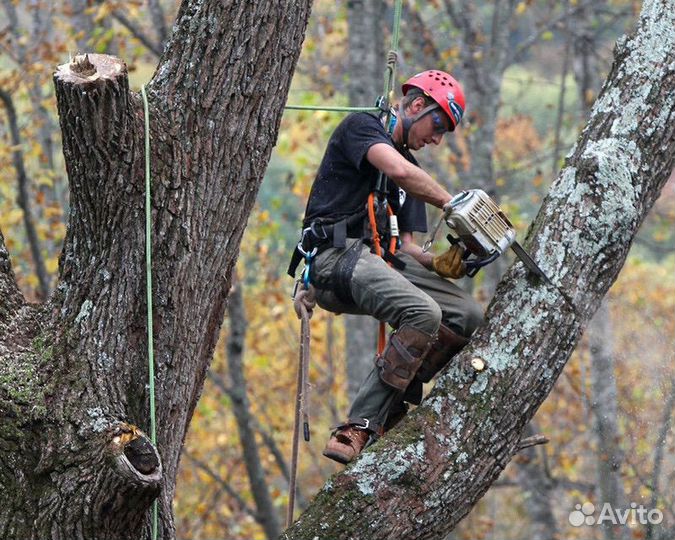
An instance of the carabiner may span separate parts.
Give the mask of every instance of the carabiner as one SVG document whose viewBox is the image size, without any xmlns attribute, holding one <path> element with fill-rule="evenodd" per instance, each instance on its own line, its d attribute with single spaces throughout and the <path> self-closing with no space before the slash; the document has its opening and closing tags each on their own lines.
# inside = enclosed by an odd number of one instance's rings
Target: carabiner
<svg viewBox="0 0 675 540">
<path fill-rule="evenodd" d="M 318 248 L 314 247 L 311 252 L 304 251 L 302 247 L 299 244 L 298 248 L 300 252 L 304 255 L 305 261 L 305 266 L 303 270 L 302 277 L 303 285 L 306 290 L 309 289 L 310 281 L 310 274 L 311 262 L 318 250 Z"/>
</svg>

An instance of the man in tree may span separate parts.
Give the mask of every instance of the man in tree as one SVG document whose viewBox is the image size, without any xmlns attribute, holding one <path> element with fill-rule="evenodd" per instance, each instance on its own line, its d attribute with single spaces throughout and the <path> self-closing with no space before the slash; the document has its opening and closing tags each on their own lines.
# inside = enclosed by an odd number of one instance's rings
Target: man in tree
<svg viewBox="0 0 675 540">
<path fill-rule="evenodd" d="M 385 128 L 383 119 L 369 113 L 358 113 L 348 116 L 333 133 L 312 188 L 305 213 L 302 240 L 290 269 L 292 275 L 303 252 L 311 254 L 310 279 L 317 290 L 317 300 L 320 306 L 332 312 L 368 314 L 388 323 L 395 329 L 382 353 L 376 356 L 375 366 L 362 385 L 345 422 L 334 431 L 324 451 L 326 457 L 346 464 L 353 460 L 368 443 L 393 427 L 407 412 L 409 403 L 421 403 L 423 386 L 467 343 L 469 337 L 482 320 L 481 310 L 469 295 L 444 278 L 461 278 L 466 273 L 462 248 L 456 245 L 437 257 L 425 252 L 413 241 L 413 233 L 427 231 L 425 203 L 446 209 L 452 196 L 420 167 L 411 153 L 429 144 L 440 144 L 445 131 L 453 131 L 461 119 L 465 106 L 464 94 L 458 82 L 446 72 L 431 70 L 419 73 L 405 83 L 397 120 L 391 133 Z M 391 244 L 390 251 L 379 256 L 379 236 Z M 385 181 L 378 184 L 381 171 Z"/>
</svg>

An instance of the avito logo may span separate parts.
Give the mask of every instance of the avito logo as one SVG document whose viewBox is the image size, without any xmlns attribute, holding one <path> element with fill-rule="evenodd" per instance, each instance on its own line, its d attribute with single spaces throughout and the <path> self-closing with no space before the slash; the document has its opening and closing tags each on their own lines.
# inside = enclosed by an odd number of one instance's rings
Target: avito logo
<svg viewBox="0 0 675 540">
<path fill-rule="evenodd" d="M 582 504 L 576 504 L 574 509 L 569 515 L 569 521 L 572 526 L 577 527 L 584 525 L 591 526 L 604 524 L 625 525 L 628 523 L 633 523 L 659 525 L 663 520 L 663 513 L 657 509 L 647 509 L 642 505 L 638 505 L 634 502 L 630 504 L 630 508 L 622 509 L 618 508 L 614 508 L 608 503 L 603 504 L 598 516 L 595 516 L 596 508 L 594 504 L 590 502 L 586 502 Z"/>
</svg>

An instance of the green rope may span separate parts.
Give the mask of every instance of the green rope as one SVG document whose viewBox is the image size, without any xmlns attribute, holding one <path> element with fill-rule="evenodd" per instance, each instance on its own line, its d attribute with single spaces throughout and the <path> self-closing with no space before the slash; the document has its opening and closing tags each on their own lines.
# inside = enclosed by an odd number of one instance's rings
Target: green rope
<svg viewBox="0 0 675 540">
<path fill-rule="evenodd" d="M 152 264 L 151 209 L 151 190 L 150 155 L 149 111 L 145 85 L 141 85 L 141 92 L 143 100 L 144 112 L 145 156 L 145 211 L 146 273 L 147 329 L 149 385 L 150 399 L 150 435 L 152 444 L 156 447 L 156 424 L 154 358 L 153 335 L 152 283 Z M 157 499 L 154 499 L 152 510 L 152 540 L 157 540 L 158 526 L 158 508 Z"/>
<path fill-rule="evenodd" d="M 402 0 L 397 0 L 395 3 L 393 27 L 391 45 L 391 52 L 397 55 L 399 46 L 400 26 L 402 10 Z M 384 93 L 385 98 L 389 99 L 389 98 L 394 86 L 396 60 L 395 56 L 392 62 L 391 59 L 388 63 L 385 80 Z"/>
<path fill-rule="evenodd" d="M 394 21 L 393 31 L 392 36 L 392 50 L 397 51 L 399 44 L 400 26 L 402 10 L 402 0 L 397 0 L 395 4 Z"/>
<path fill-rule="evenodd" d="M 376 107 L 350 107 L 328 106 L 314 106 L 292 105 L 288 105 L 284 107 L 287 110 L 307 110 L 316 111 L 339 112 L 364 112 L 375 111 L 380 110 Z"/>
</svg>

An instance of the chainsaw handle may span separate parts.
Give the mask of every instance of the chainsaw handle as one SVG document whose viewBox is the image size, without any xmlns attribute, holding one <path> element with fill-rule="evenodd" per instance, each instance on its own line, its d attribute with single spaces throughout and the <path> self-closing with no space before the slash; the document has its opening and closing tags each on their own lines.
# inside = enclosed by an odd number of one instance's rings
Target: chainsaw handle
<svg viewBox="0 0 675 540">
<path fill-rule="evenodd" d="M 467 269 L 466 275 L 470 277 L 474 277 L 481 268 L 493 262 L 500 256 L 500 252 L 495 252 L 487 258 L 481 259 L 468 260 L 465 262 Z M 467 250 L 465 253 L 466 254 L 470 253 Z"/>
<path fill-rule="evenodd" d="M 497 251 L 496 251 L 486 258 L 467 259 L 473 254 L 469 250 L 465 248 L 463 256 L 467 270 L 466 275 L 473 278 L 481 268 L 495 261 L 501 254 Z M 451 245 L 463 244 L 460 239 L 448 234 L 446 238 Z"/>
</svg>

